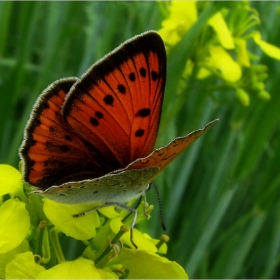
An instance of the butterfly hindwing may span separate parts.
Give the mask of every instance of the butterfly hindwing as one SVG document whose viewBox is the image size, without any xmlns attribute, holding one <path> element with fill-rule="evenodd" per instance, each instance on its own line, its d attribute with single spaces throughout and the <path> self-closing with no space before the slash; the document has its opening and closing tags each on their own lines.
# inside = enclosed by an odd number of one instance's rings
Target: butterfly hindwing
<svg viewBox="0 0 280 280">
<path fill-rule="evenodd" d="M 201 136 L 219 120 L 217 119 L 207 124 L 203 129 L 194 131 L 186 136 L 176 138 L 167 145 L 155 150 L 149 155 L 147 157 L 138 159 L 130 164 L 124 169 L 114 171 L 98 178 L 81 181 L 65 183 L 59 186 L 52 187 L 44 191 L 35 191 L 38 193 L 59 202 L 76 203 L 88 202 L 95 203 L 101 203 L 117 201 L 120 202 L 126 202 L 138 196 L 146 190 L 148 184 L 150 184 L 162 170 L 166 167 L 186 148 Z M 73 195 L 73 193 L 77 193 L 78 191 L 79 195 Z"/>
<path fill-rule="evenodd" d="M 98 178 L 85 180 L 76 182 L 69 182 L 59 186 L 53 186 L 44 191 L 40 190 L 37 190 L 32 193 L 38 193 L 43 196 L 58 202 L 70 204 L 89 203 L 102 203 L 115 202 L 124 203 L 138 197 L 145 192 L 153 177 L 158 173 L 159 167 L 153 166 L 154 167 L 143 168 L 140 170 L 120 170 L 114 173 L 110 173 Z"/>
<path fill-rule="evenodd" d="M 128 165 L 127 169 L 140 169 L 155 166 L 159 167 L 158 173 L 156 174 L 154 178 L 176 158 L 180 153 L 201 136 L 211 127 L 219 120 L 217 119 L 210 122 L 202 129 L 197 130 L 183 137 L 177 137 L 167 145 L 158 149 L 154 150 L 151 154 L 146 157 L 137 160 Z"/>
<path fill-rule="evenodd" d="M 166 57 L 164 45 L 159 35 L 154 32 L 149 32 L 133 38 L 125 43 L 91 67 L 73 87 L 70 92 L 63 107 L 63 117 L 72 129 L 83 138 L 90 135 L 87 140 L 106 158 L 108 167 L 112 171 L 126 166 L 137 158 L 147 156 L 153 149 L 155 142 L 160 119 L 166 75 Z"/>
</svg>

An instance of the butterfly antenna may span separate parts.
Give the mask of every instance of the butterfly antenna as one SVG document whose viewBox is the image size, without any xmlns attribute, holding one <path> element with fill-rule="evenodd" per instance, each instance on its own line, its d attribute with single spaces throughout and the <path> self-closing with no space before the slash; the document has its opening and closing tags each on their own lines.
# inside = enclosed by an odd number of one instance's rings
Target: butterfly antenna
<svg viewBox="0 0 280 280">
<path fill-rule="evenodd" d="M 161 226 L 164 231 L 166 231 L 166 227 L 164 222 L 163 215 L 162 207 L 159 191 L 156 184 L 154 182 L 150 183 L 153 185 L 156 192 L 157 199 L 159 207 L 159 211 Z"/>
</svg>

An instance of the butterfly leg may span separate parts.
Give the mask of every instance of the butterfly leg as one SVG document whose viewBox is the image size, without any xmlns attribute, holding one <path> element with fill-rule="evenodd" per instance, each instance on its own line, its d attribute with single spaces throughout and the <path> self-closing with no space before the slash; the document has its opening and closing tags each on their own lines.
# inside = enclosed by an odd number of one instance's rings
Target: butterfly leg
<svg viewBox="0 0 280 280">
<path fill-rule="evenodd" d="M 147 196 L 146 198 L 146 193 L 145 191 L 142 195 L 144 202 L 144 213 L 147 219 L 149 216 L 149 215 L 147 211 L 148 207 Z"/>
<path fill-rule="evenodd" d="M 106 204 L 100 205 L 97 206 L 92 209 L 82 213 L 73 215 L 73 217 L 81 217 L 90 213 L 96 210 L 107 207 L 112 206 L 116 206 L 131 212 L 134 215 L 133 218 L 132 222 L 130 226 L 130 239 L 131 243 L 136 249 L 138 248 L 134 242 L 133 239 L 133 229 L 135 225 L 137 218 L 137 210 L 126 205 L 116 202 L 107 202 Z"/>
</svg>

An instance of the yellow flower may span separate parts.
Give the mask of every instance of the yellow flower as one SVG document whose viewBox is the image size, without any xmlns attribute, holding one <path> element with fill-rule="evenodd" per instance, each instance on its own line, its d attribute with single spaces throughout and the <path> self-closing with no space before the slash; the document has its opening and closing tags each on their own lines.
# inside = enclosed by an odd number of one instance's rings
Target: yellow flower
<svg viewBox="0 0 280 280">
<path fill-rule="evenodd" d="M 73 261 L 67 261 L 59 264 L 55 266 L 50 269 L 43 271 L 38 274 L 36 278 L 39 279 L 117 279 L 117 276 L 113 273 L 105 269 L 99 269 L 94 266 L 94 262 L 90 260 L 81 257 Z"/>
<path fill-rule="evenodd" d="M 212 68 L 215 72 L 216 70 L 218 75 L 219 73 L 223 79 L 229 82 L 234 82 L 238 81 L 241 77 L 242 73 L 241 69 L 238 63 L 233 60 L 232 58 L 222 47 L 218 46 L 210 46 L 209 49 L 210 55 L 206 60 L 206 65 L 208 70 Z"/>
<path fill-rule="evenodd" d="M 131 250 L 123 247 L 119 255 L 108 263 L 108 266 L 118 265 L 121 264 L 125 269 L 128 273 L 126 278 L 133 279 L 188 279 L 188 276 L 182 267 L 175 262 L 169 260 L 154 253 L 143 250 Z"/>
<path fill-rule="evenodd" d="M 68 236 L 70 236 L 78 240 L 88 240 L 96 235 L 96 230 L 100 225 L 100 220 L 97 211 L 94 211 L 89 214 L 82 216 L 83 217 L 74 218 L 73 215 L 83 213 L 88 210 L 93 208 L 92 205 L 71 205 L 61 204 L 51 200 L 45 198 L 44 203 L 44 211 L 47 217 L 59 230 L 63 232 Z M 59 215 L 56 214 L 59 213 Z"/>
<path fill-rule="evenodd" d="M 263 100 L 270 100 L 270 95 L 265 89 L 264 81 L 267 77 L 267 70 L 262 67 L 261 71 L 256 71 L 259 65 L 255 63 L 251 63 L 252 59 L 256 61 L 258 57 L 247 50 L 247 43 L 249 39 L 253 39 L 255 43 L 259 45 L 263 52 L 273 58 L 280 60 L 280 48 L 277 47 L 262 40 L 260 32 L 252 29 L 261 23 L 257 12 L 251 8 L 249 2 L 227 4 L 221 5 L 218 11 L 208 19 L 207 25 L 204 24 L 204 28 L 195 28 L 203 25 L 199 23 L 205 21 L 204 8 L 214 4 L 206 2 L 202 3 L 198 2 L 181 2 L 173 1 L 170 5 L 170 14 L 162 23 L 162 27 L 159 31 L 167 45 L 167 50 L 179 42 L 184 36 L 188 40 L 188 31 L 197 21 L 197 23 L 191 30 L 189 38 L 197 38 L 197 41 L 189 44 L 184 38 L 184 41 L 188 46 L 178 46 L 177 50 L 179 54 L 184 52 L 185 47 L 187 52 L 185 56 L 186 61 L 181 60 L 180 63 L 184 63 L 186 69 L 181 73 L 182 78 L 177 84 L 177 92 L 181 92 L 186 86 L 187 79 L 192 76 L 200 79 L 204 79 L 210 76 L 215 76 L 223 80 L 222 84 L 236 89 L 236 97 L 243 106 L 248 106 L 250 103 L 250 93 Z M 200 36 L 194 36 L 196 29 Z M 174 51 L 172 58 L 176 56 Z"/>
<path fill-rule="evenodd" d="M 153 239 L 146 234 L 141 233 L 140 231 L 135 228 L 133 230 L 133 236 L 134 242 L 138 247 L 138 249 L 142 249 L 156 253 L 159 249 L 155 246 L 159 241 L 160 240 Z M 122 225 L 121 218 L 115 218 L 111 221 L 110 225 L 111 229 L 116 235 L 120 229 L 121 225 Z M 131 243 L 130 236 L 130 232 L 125 232 L 120 239 L 123 243 L 131 247 L 132 248 L 134 248 L 132 244 Z M 167 247 L 165 243 L 162 247 L 164 247 L 164 252 L 161 249 L 161 253 L 165 253 L 166 253 L 167 249 Z"/>
<path fill-rule="evenodd" d="M 0 164 L 0 186 L 1 184 L 0 191 L 0 196 L 7 194 L 9 194 L 15 196 L 20 196 L 23 200 L 24 195 L 23 194 L 23 186 L 21 177 L 21 173 L 18 170 L 11 166 L 6 164 Z"/>
<path fill-rule="evenodd" d="M 226 22 L 225 21 L 221 12 L 219 12 L 212 16 L 208 22 L 209 25 L 212 26 L 218 37 L 218 39 L 222 46 L 226 49 L 234 49 L 235 47 L 233 38 L 229 29 Z"/>
<path fill-rule="evenodd" d="M 161 36 L 166 44 L 172 46 L 178 43 L 181 39 L 181 38 L 194 23 L 197 19 L 197 15 L 196 2 L 194 1 L 172 1 L 170 5 L 170 13 L 169 17 L 162 22 L 162 28 L 158 32 Z"/>
<path fill-rule="evenodd" d="M 238 62 L 240 66 L 250 67 L 251 65 L 247 49 L 247 41 L 245 39 L 241 38 L 237 38 L 236 40 L 237 48 L 238 48 L 237 53 L 238 54 L 237 58 L 237 62 Z"/>
<path fill-rule="evenodd" d="M 0 208 L 0 254 L 8 252 L 20 245 L 26 237 L 28 233 L 30 226 L 30 220 L 28 212 L 25 208 L 25 204 L 15 199 L 9 199 L 2 204 Z"/>
<path fill-rule="evenodd" d="M 260 32 L 257 31 L 253 33 L 253 38 L 256 44 L 258 44 L 265 53 L 269 56 L 275 59 L 280 60 L 280 48 L 277 47 L 262 40 Z"/>
<path fill-rule="evenodd" d="M 6 272 L 5 278 L 10 279 L 35 279 L 39 273 L 45 271 L 45 268 L 35 262 L 32 252 L 28 251 L 28 252 L 17 254 L 13 259 L 13 260 L 8 263 L 5 270 Z"/>
</svg>

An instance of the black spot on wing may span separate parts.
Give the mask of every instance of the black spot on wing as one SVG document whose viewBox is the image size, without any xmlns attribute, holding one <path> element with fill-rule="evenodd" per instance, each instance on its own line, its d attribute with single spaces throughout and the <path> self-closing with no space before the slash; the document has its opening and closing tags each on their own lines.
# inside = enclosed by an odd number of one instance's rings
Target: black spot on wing
<svg viewBox="0 0 280 280">
<path fill-rule="evenodd" d="M 73 141 L 72 137 L 67 134 L 64 136 L 64 138 L 65 140 L 70 142 Z"/>
<path fill-rule="evenodd" d="M 100 119 L 104 118 L 104 116 L 101 112 L 97 111 L 96 110 L 95 115 L 98 119 Z"/>
<path fill-rule="evenodd" d="M 139 71 L 141 76 L 141 77 L 145 78 L 146 76 L 146 69 L 142 67 L 141 67 Z"/>
<path fill-rule="evenodd" d="M 138 137 L 142 137 L 143 136 L 145 132 L 144 129 L 139 129 L 135 132 L 135 136 Z"/>
<path fill-rule="evenodd" d="M 122 84 L 120 84 L 120 86 L 119 84 L 117 88 L 120 93 L 125 94 L 126 93 L 126 89 L 124 85 Z"/>
<path fill-rule="evenodd" d="M 91 125 L 96 127 L 97 126 L 99 125 L 99 122 L 96 118 L 92 117 L 90 119 L 90 123 Z"/>
<path fill-rule="evenodd" d="M 155 81 L 159 78 L 159 74 L 157 72 L 153 71 L 152 70 L 151 76 L 153 81 Z"/>
<path fill-rule="evenodd" d="M 129 75 L 129 80 L 133 82 L 136 80 L 136 77 L 134 72 L 131 72 Z"/>
<path fill-rule="evenodd" d="M 139 112 L 136 113 L 136 117 L 140 117 L 144 118 L 150 115 L 150 109 L 148 108 L 143 108 L 137 111 Z"/>
<path fill-rule="evenodd" d="M 109 95 L 106 95 L 103 99 L 106 105 L 111 105 L 112 107 L 114 100 L 114 99 L 112 95 L 108 94 Z"/>
</svg>

